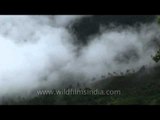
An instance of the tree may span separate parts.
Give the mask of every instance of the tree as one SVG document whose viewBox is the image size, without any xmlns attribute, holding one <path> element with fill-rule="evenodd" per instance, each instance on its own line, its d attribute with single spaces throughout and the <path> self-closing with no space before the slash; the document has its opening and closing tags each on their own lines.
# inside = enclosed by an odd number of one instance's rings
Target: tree
<svg viewBox="0 0 160 120">
<path fill-rule="evenodd" d="M 157 16 L 157 23 L 160 24 L 160 16 Z"/>
<path fill-rule="evenodd" d="M 152 58 L 156 63 L 160 61 L 160 48 L 155 55 L 156 56 L 152 56 Z"/>
<path fill-rule="evenodd" d="M 157 64 L 160 60 L 160 48 L 154 56 L 152 56 L 152 58 Z M 160 26 L 160 16 L 157 16 L 157 22 Z"/>
</svg>

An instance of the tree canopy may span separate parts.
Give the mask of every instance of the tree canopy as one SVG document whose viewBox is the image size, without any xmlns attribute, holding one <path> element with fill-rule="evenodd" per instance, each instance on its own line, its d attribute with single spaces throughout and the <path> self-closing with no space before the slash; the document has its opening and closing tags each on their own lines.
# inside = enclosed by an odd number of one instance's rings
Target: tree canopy
<svg viewBox="0 0 160 120">
<path fill-rule="evenodd" d="M 157 64 L 160 60 L 160 48 L 153 57 L 152 55 L 152 58 Z M 160 16 L 157 16 L 157 22 L 160 26 Z"/>
</svg>

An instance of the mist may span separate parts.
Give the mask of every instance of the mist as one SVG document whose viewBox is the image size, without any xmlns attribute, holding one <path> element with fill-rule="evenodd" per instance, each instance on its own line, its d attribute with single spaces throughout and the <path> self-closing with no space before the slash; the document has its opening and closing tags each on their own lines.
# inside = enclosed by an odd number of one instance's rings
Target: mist
<svg viewBox="0 0 160 120">
<path fill-rule="evenodd" d="M 0 16 L 0 89 L 0 98 L 8 96 L 12 96 L 17 95 L 24 96 L 39 88 L 52 86 L 56 88 L 58 86 L 65 81 L 65 83 L 70 81 L 90 83 L 92 78 L 100 79 L 102 75 L 107 77 L 108 73 L 117 72 L 117 73 L 124 72 L 128 69 L 133 69 L 138 70 L 141 66 L 145 65 L 149 67 L 155 65 L 155 64 L 151 57 L 155 52 L 159 46 L 160 29 L 156 22 L 146 23 L 142 24 L 138 26 L 130 26 L 126 27 L 120 26 L 115 26 L 111 29 L 110 27 L 105 26 L 96 34 L 88 37 L 88 44 L 80 47 L 80 50 L 78 44 L 74 44 L 75 39 L 77 39 L 71 30 L 70 31 L 68 26 L 70 26 L 83 18 L 87 16 Z"/>
</svg>

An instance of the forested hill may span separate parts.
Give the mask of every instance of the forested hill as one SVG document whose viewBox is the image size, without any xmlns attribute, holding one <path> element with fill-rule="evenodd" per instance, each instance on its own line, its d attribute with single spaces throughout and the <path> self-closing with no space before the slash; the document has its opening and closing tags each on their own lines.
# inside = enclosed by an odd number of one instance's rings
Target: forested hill
<svg viewBox="0 0 160 120">
<path fill-rule="evenodd" d="M 98 16 L 86 17 L 75 23 L 71 28 L 74 33 L 78 38 L 79 39 L 78 43 L 81 43 L 86 44 L 87 42 L 87 37 L 91 35 L 93 35 L 99 32 L 100 26 L 107 26 L 111 24 L 115 24 L 117 26 L 132 26 L 136 24 L 144 23 L 148 23 L 154 21 L 156 17 L 155 15 L 107 15 L 103 16 Z"/>
<path fill-rule="evenodd" d="M 151 68 L 147 68 L 144 66 L 137 71 L 138 72 L 127 73 L 123 75 L 113 76 L 96 81 L 98 82 L 93 83 L 91 88 L 87 87 L 82 89 L 92 90 L 96 89 L 101 90 L 120 90 L 120 95 L 46 95 L 42 95 L 29 99 L 19 98 L 18 102 L 13 100 L 9 100 L 4 102 L 4 104 L 13 104 L 38 105 L 67 105 L 155 105 L 160 104 L 160 66 L 153 67 Z"/>
</svg>

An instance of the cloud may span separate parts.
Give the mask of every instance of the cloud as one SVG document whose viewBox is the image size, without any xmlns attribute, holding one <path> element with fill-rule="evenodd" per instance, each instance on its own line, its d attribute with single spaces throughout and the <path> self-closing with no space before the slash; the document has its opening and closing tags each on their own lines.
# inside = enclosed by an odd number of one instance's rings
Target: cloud
<svg viewBox="0 0 160 120">
<path fill-rule="evenodd" d="M 101 75 L 107 75 L 108 72 L 115 72 L 126 71 L 126 69 L 130 69 L 139 67 L 143 65 L 154 65 L 150 56 L 150 55 L 154 53 L 157 44 L 153 44 L 156 39 L 159 43 L 159 26 L 155 23 L 143 24 L 138 28 L 133 26 L 125 28 L 119 27 L 112 29 L 105 29 L 99 33 L 101 34 L 90 37 L 90 41 L 87 46 L 83 46 L 78 52 L 80 53 L 77 56 L 77 50 L 78 45 L 73 45 L 74 38 L 66 26 L 70 25 L 86 16 L 0 16 L 0 85 L 0 97 L 15 95 L 21 95 L 25 96 L 34 90 L 44 86 L 47 87 L 52 86 L 56 87 L 57 86 L 64 81 L 66 82 L 72 80 L 72 81 L 81 82 L 83 81 L 88 82 L 94 77 L 100 78 Z"/>
</svg>

